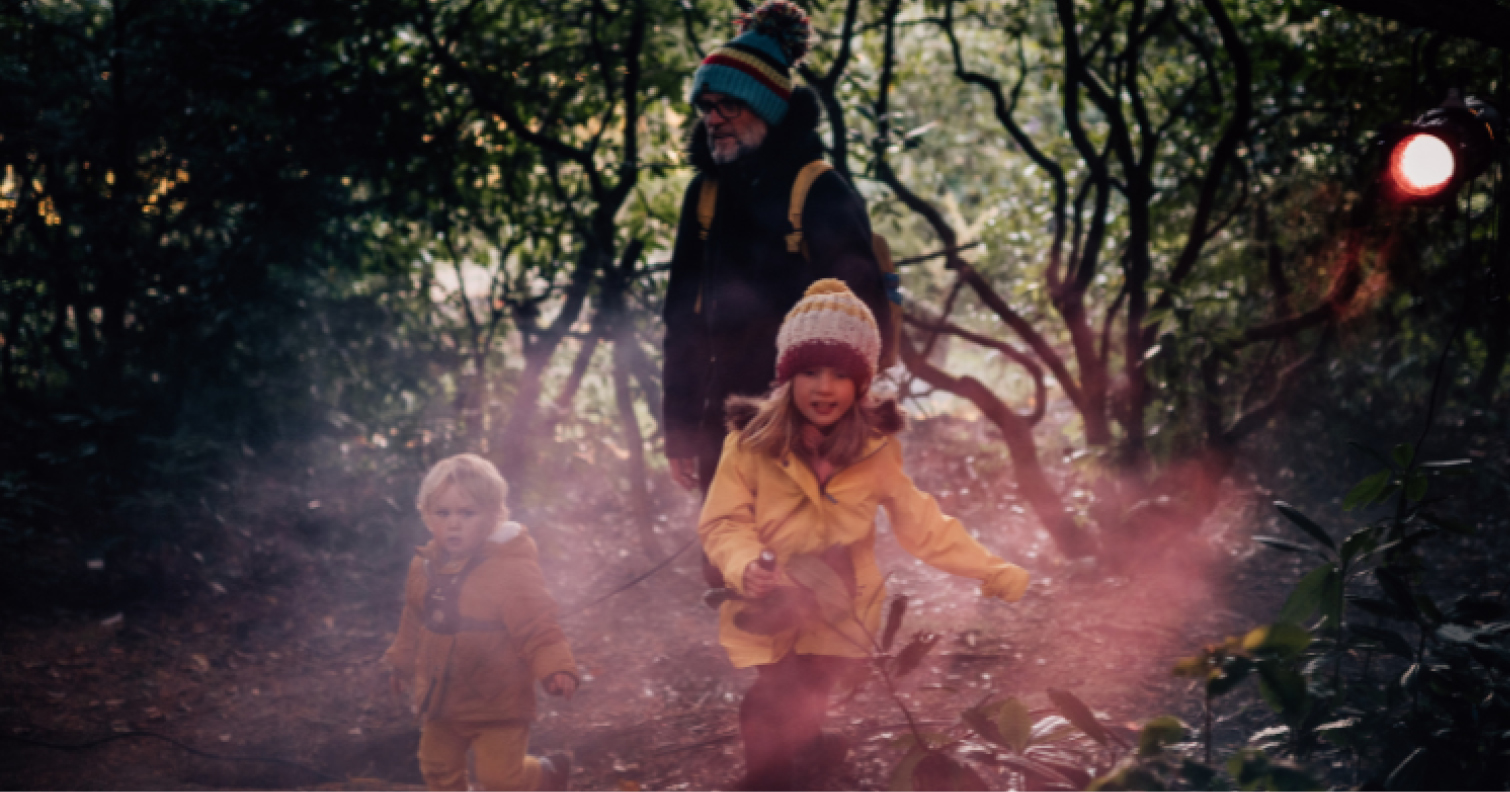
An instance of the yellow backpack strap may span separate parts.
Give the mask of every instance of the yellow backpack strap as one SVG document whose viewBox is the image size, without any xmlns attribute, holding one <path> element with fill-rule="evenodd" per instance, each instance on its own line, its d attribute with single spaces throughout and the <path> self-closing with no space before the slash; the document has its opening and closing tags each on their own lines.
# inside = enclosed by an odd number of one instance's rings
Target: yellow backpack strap
<svg viewBox="0 0 1510 792">
<path fill-rule="evenodd" d="M 704 241 L 708 238 L 715 212 L 718 188 L 717 181 L 706 175 L 701 184 L 697 210 L 697 215 L 699 226 L 699 238 Z M 700 314 L 702 308 L 704 284 L 700 283 L 697 297 L 694 307 L 694 313 Z"/>
<path fill-rule="evenodd" d="M 710 231 L 715 212 L 718 188 L 717 180 L 705 176 L 702 182 L 697 210 L 697 215 L 700 228 L 700 239 L 706 240 Z"/>
<path fill-rule="evenodd" d="M 802 216 L 807 195 L 812 185 L 818 177 L 832 169 L 831 165 L 820 158 L 804 166 L 798 174 L 793 184 L 789 206 L 789 221 L 794 231 L 786 236 L 788 252 L 807 254 L 803 243 Z"/>
</svg>

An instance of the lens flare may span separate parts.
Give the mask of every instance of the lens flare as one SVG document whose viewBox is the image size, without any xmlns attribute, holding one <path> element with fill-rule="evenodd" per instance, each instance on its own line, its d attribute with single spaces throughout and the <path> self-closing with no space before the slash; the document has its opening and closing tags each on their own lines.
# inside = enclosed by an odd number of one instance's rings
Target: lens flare
<svg viewBox="0 0 1510 792">
<path fill-rule="evenodd" d="M 1454 175 L 1456 164 L 1451 150 L 1443 140 L 1433 135 L 1417 133 L 1408 137 L 1395 146 L 1391 156 L 1390 170 L 1394 181 L 1401 191 L 1412 197 L 1426 198 L 1438 193 L 1448 185 Z"/>
</svg>

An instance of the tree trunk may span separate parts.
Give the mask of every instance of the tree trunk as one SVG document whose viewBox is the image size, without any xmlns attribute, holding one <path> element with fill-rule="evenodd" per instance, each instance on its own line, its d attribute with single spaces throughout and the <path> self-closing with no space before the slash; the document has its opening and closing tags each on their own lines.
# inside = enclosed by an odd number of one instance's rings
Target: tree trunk
<svg viewBox="0 0 1510 792">
<path fill-rule="evenodd" d="M 643 248 L 643 242 L 634 238 L 626 247 L 616 268 L 603 279 L 601 302 L 604 324 L 613 337 L 612 378 L 624 445 L 627 453 L 630 512 L 642 547 L 651 562 L 664 559 L 664 551 L 656 537 L 649 495 L 643 436 L 638 421 L 631 381 L 635 364 L 637 341 L 632 319 L 625 307 L 627 290 L 633 282 L 634 271 Z"/>
<path fill-rule="evenodd" d="M 614 342 L 613 365 L 613 381 L 617 408 L 623 433 L 623 439 L 627 452 L 630 510 L 642 548 L 651 562 L 664 559 L 664 551 L 655 534 L 652 510 L 649 497 L 643 437 L 639 425 L 630 382 L 632 364 L 628 346 L 635 343 L 632 333 L 620 332 Z"/>
<path fill-rule="evenodd" d="M 570 373 L 554 403 L 558 416 L 571 409 L 575 396 L 584 380 L 592 359 L 598 349 L 603 333 L 601 326 L 601 318 L 595 318 L 592 329 L 587 338 L 583 339 L 582 346 L 575 359 Z M 550 425 L 554 426 L 557 420 L 552 420 Z"/>
<path fill-rule="evenodd" d="M 901 355 L 909 370 L 928 384 L 970 400 L 1001 432 L 1009 451 L 1020 492 L 1062 553 L 1071 558 L 1095 555 L 1095 541 L 1075 523 L 1040 464 L 1030 424 L 1014 412 L 973 376 L 953 377 L 934 366 L 923 357 L 904 332 L 900 345 Z"/>
<path fill-rule="evenodd" d="M 1086 441 L 1089 446 L 1102 447 L 1112 444 L 1112 435 L 1108 405 L 1108 398 L 1110 386 L 1107 361 L 1095 351 L 1095 334 L 1086 315 L 1083 293 L 1077 293 L 1056 305 L 1069 331 L 1079 369 L 1082 403 L 1078 406 L 1084 425 Z"/>
<path fill-rule="evenodd" d="M 652 406 L 650 412 L 658 427 L 663 432 L 659 407 L 663 402 L 661 383 L 655 366 L 640 344 L 636 342 L 627 345 L 626 349 L 630 357 L 631 371 L 647 404 Z"/>
<path fill-rule="evenodd" d="M 603 253 L 597 245 L 589 244 L 578 260 L 561 312 L 549 326 L 541 331 L 533 344 L 527 345 L 524 351 L 525 365 L 512 403 L 508 420 L 496 436 L 497 442 L 489 451 L 489 455 L 507 479 L 518 484 L 533 467 L 534 442 L 538 428 L 539 403 L 543 388 L 543 377 L 551 362 L 557 349 L 580 314 L 594 275 L 604 268 L 598 265 Z"/>
</svg>

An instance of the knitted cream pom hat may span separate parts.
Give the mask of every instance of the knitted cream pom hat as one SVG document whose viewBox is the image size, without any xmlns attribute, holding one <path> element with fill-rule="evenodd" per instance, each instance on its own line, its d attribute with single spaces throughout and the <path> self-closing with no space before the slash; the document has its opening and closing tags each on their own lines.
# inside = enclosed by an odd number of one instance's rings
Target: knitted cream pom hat
<svg viewBox="0 0 1510 792">
<path fill-rule="evenodd" d="M 787 382 L 799 372 L 816 366 L 831 366 L 846 371 L 863 387 L 875 377 L 879 361 L 881 342 L 876 323 L 870 309 L 850 291 L 842 281 L 830 278 L 816 281 L 807 290 L 804 296 L 787 315 L 777 337 L 777 380 L 781 383 Z"/>
</svg>

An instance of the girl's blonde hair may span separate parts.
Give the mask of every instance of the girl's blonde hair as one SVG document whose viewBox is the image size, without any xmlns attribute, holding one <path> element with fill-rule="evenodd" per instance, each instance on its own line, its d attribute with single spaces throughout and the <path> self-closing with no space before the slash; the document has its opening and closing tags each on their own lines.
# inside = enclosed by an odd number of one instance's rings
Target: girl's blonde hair
<svg viewBox="0 0 1510 792">
<path fill-rule="evenodd" d="M 421 513 L 425 512 L 435 496 L 444 486 L 453 484 L 460 488 L 483 508 L 498 514 L 500 523 L 508 519 L 508 511 L 505 504 L 508 493 L 508 485 L 492 463 L 475 454 L 466 453 L 450 457 L 435 464 L 426 475 L 420 486 L 416 506 Z"/>
<path fill-rule="evenodd" d="M 806 421 L 795 404 L 790 380 L 778 385 L 763 397 L 730 396 L 726 402 L 726 423 L 729 431 L 739 433 L 741 446 L 778 458 L 793 452 L 805 457 L 810 454 L 801 441 Z M 870 438 L 895 434 L 903 429 L 904 419 L 895 400 L 875 401 L 866 392 L 859 395 L 854 404 L 833 426 L 815 452 L 839 468 L 858 460 Z"/>
</svg>

